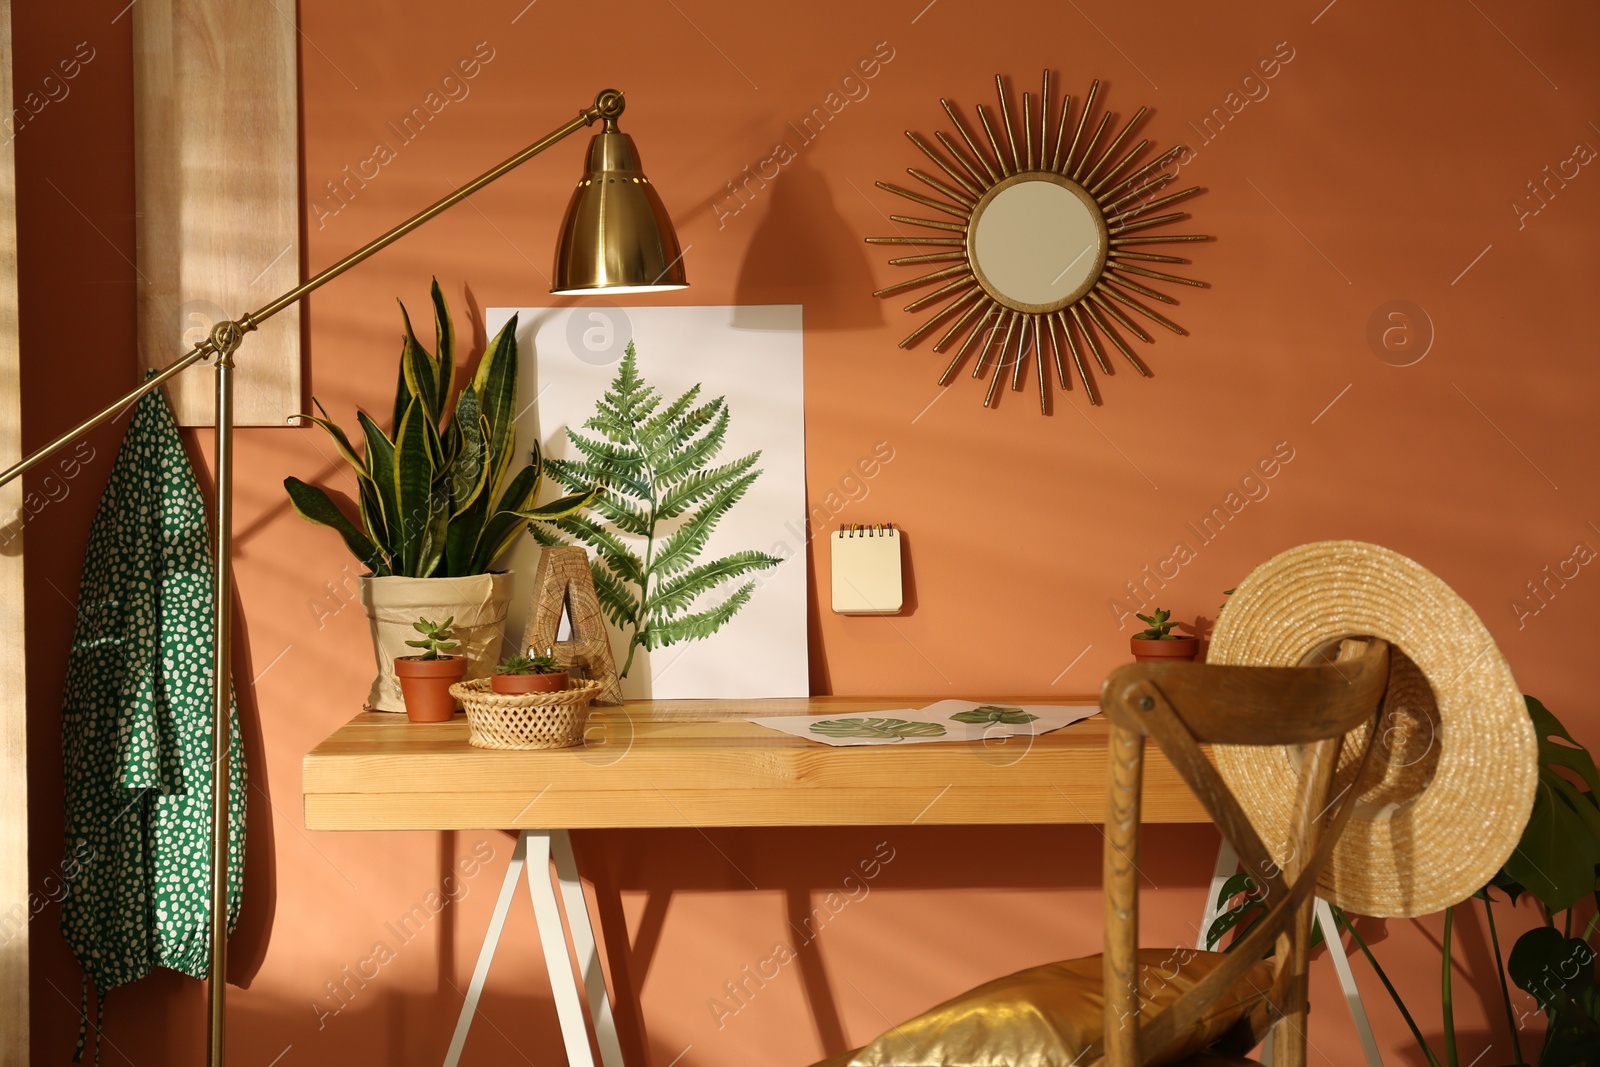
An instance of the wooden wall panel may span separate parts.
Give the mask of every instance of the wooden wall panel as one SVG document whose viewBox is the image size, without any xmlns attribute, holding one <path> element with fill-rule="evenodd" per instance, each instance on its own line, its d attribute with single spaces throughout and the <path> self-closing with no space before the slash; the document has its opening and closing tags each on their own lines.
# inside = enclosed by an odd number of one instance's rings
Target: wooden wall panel
<svg viewBox="0 0 1600 1067">
<path fill-rule="evenodd" d="M 134 7 L 134 100 L 138 226 L 139 339 L 141 366 L 164 366 L 205 336 L 214 320 L 242 316 L 298 283 L 300 266 L 295 5 L 218 3 L 213 0 L 143 0 Z M 299 308 L 287 308 L 245 341 L 238 354 L 236 418 L 239 425 L 279 425 L 302 408 Z M 181 425 L 210 425 L 213 420 L 213 375 L 190 372 L 168 386 Z"/>
<path fill-rule="evenodd" d="M 9 667 L 0 673 L 0 820 L 0 1067 L 20 1067 L 29 1061 L 29 939 L 25 657 L 25 633 L 18 623 L 23 617 L 23 565 L 21 537 L 0 533 L 0 615 L 11 624 L 5 627 L 4 655 Z M 9 136 L 0 148 L 0 467 L 8 467 L 20 458 L 20 404 L 14 144 Z M 8 57 L 0 72 L 0 114 L 10 115 L 13 102 L 10 0 L 0 0 L 0 56 Z M 22 481 L 18 479 L 0 489 L 0 515 L 11 516 L 21 513 Z"/>
</svg>

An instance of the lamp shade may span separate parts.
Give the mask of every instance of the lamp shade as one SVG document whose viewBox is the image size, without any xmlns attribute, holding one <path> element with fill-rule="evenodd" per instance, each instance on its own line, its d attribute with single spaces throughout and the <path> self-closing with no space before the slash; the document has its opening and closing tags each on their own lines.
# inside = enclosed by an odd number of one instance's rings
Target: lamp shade
<svg viewBox="0 0 1600 1067">
<path fill-rule="evenodd" d="M 552 294 L 569 295 L 596 292 L 639 293 L 685 288 L 687 284 L 679 243 L 667 212 L 649 179 L 644 175 L 632 137 L 617 131 L 614 117 L 607 117 L 605 129 L 591 139 L 586 172 L 575 189 L 564 218 L 555 256 Z"/>
</svg>

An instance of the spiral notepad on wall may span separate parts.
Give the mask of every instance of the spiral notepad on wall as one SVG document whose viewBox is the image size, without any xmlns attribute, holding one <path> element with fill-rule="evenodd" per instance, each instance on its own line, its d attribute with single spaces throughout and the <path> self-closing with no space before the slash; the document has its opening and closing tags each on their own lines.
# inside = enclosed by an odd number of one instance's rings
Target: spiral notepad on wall
<svg viewBox="0 0 1600 1067">
<path fill-rule="evenodd" d="M 899 612 L 903 605 L 901 536 L 890 524 L 867 526 L 859 525 L 848 526 L 832 533 L 832 607 L 836 614 L 891 614 Z"/>
</svg>

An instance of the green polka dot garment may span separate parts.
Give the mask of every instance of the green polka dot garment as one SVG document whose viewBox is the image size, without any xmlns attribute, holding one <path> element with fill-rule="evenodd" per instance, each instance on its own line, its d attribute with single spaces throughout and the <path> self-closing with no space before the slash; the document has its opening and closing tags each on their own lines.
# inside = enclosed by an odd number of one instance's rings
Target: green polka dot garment
<svg viewBox="0 0 1600 1067">
<path fill-rule="evenodd" d="M 68 664 L 62 720 L 67 854 L 76 876 L 62 905 L 62 932 L 97 991 L 97 1008 L 107 992 L 163 966 L 202 979 L 210 961 L 210 868 L 214 565 L 205 504 L 165 395 L 158 389 L 139 401 L 92 525 L 82 580 L 74 642 Z M 246 801 L 246 774 L 235 705 L 230 750 L 229 931 L 235 926 L 241 897 Z"/>
</svg>

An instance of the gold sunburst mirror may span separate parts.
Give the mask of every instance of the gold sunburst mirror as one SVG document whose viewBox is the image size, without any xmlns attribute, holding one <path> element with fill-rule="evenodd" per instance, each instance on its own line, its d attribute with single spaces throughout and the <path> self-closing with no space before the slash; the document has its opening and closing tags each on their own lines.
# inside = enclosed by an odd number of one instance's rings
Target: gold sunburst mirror
<svg viewBox="0 0 1600 1067">
<path fill-rule="evenodd" d="M 937 131 L 938 148 L 911 130 L 906 135 L 944 175 L 907 168 L 933 195 L 879 181 L 878 187 L 955 220 L 892 215 L 894 223 L 931 230 L 933 234 L 868 238 L 868 243 L 928 247 L 936 251 L 890 259 L 891 264 L 935 270 L 875 292 L 884 297 L 931 285 L 938 287 L 905 306 L 907 313 L 938 308 L 899 345 L 910 349 L 940 326 L 946 328 L 932 349 L 941 353 L 960 343 L 938 381 L 948 386 L 970 354 L 974 357 L 973 378 L 989 377 L 983 405 L 992 407 L 1006 376 L 1013 390 L 1023 389 L 1030 355 L 1038 383 L 1041 411 L 1048 412 L 1051 370 L 1062 389 L 1072 388 L 1069 360 L 1091 404 L 1102 402 L 1089 361 L 1105 376 L 1114 372 L 1107 354 L 1114 347 L 1142 377 L 1151 373 L 1121 334 L 1153 343 L 1140 319 L 1180 334 L 1187 332 L 1145 301 L 1177 304 L 1151 282 L 1204 287 L 1205 283 L 1140 264 L 1189 264 L 1186 258 L 1135 250 L 1142 246 L 1209 240 L 1203 235 L 1146 232 L 1188 217 L 1183 211 L 1161 213 L 1164 207 L 1202 191 L 1197 187 L 1157 197 L 1156 193 L 1178 176 L 1164 167 L 1182 151 L 1181 145 L 1140 165 L 1151 142 L 1145 138 L 1123 152 L 1123 145 L 1147 113 L 1141 107 L 1109 142 L 1104 138 L 1113 116 L 1095 111 L 1100 83 L 1094 80 L 1073 122 L 1070 96 L 1053 112 L 1048 70 L 1038 100 L 1024 92 L 1019 116 L 1013 114 L 1002 77 L 996 77 L 999 105 L 994 118 L 981 104 L 975 110 L 984 135 L 981 140 L 948 100 L 940 100 L 961 141 Z"/>
</svg>

